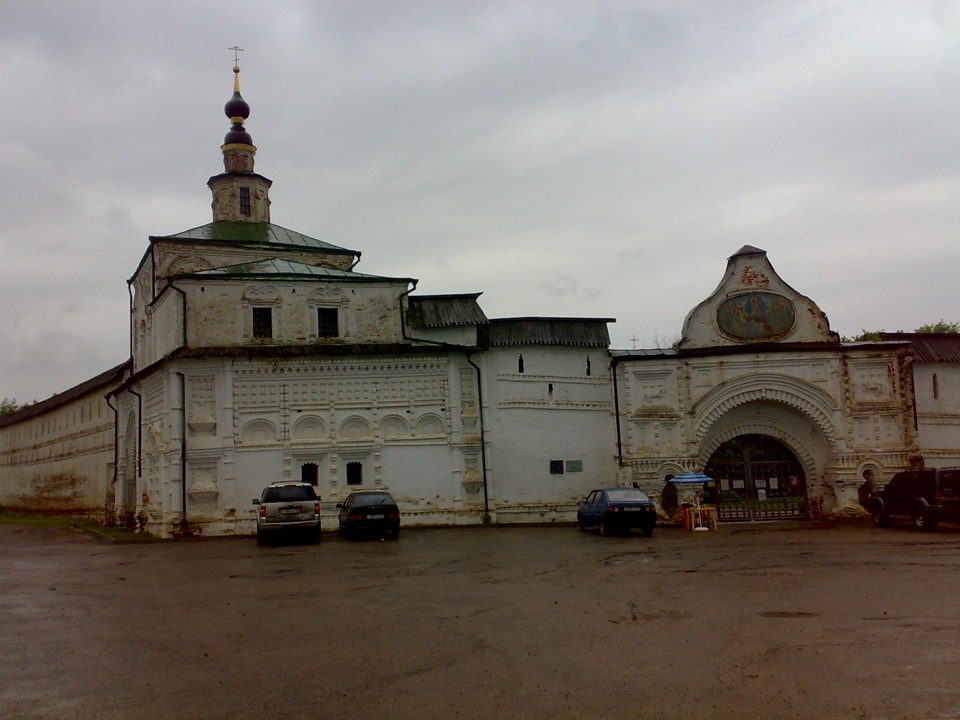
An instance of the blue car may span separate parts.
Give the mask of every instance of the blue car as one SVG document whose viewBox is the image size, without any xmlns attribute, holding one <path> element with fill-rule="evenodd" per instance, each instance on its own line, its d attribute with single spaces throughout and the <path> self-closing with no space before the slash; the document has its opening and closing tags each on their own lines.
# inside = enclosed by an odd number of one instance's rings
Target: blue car
<svg viewBox="0 0 960 720">
<path fill-rule="evenodd" d="M 655 504 L 641 490 L 630 487 L 598 489 L 591 492 L 581 504 L 578 511 L 577 518 L 581 531 L 593 527 L 599 527 L 601 535 L 607 536 L 616 534 L 627 533 L 633 529 L 638 528 L 646 538 L 652 535 L 657 516 Z"/>
</svg>

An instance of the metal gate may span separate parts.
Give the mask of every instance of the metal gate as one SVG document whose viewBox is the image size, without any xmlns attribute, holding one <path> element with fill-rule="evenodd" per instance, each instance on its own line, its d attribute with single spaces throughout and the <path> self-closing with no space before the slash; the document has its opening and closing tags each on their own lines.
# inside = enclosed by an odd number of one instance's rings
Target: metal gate
<svg viewBox="0 0 960 720">
<path fill-rule="evenodd" d="M 727 442 L 715 451 L 707 466 L 707 473 L 714 477 L 717 485 L 718 519 L 722 521 L 751 521 L 807 517 L 806 486 L 803 468 L 790 450 L 773 438 L 759 435 L 746 435 Z"/>
</svg>

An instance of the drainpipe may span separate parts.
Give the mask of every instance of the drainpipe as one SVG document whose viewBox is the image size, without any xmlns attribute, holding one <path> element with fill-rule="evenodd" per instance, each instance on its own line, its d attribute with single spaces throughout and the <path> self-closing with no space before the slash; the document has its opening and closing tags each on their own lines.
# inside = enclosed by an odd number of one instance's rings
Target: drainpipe
<svg viewBox="0 0 960 720">
<path fill-rule="evenodd" d="M 484 513 L 483 524 L 489 524 L 490 522 L 487 473 L 486 450 L 485 432 L 483 410 L 482 378 L 480 367 L 473 362 L 470 352 L 465 352 L 466 358 L 469 364 L 475 369 L 477 376 L 478 400 L 478 417 L 480 428 L 481 446 L 482 482 L 484 498 Z"/>
<path fill-rule="evenodd" d="M 134 297 L 133 293 L 132 282 L 128 280 L 129 309 L 130 315 L 130 330 L 128 343 L 129 345 L 129 354 L 130 358 L 133 358 L 133 352 L 134 334 L 136 331 L 134 313 Z"/>
<path fill-rule="evenodd" d="M 128 388 L 128 392 L 137 397 L 137 447 L 136 470 L 138 479 L 142 474 L 142 396 L 132 388 Z"/>
<path fill-rule="evenodd" d="M 136 471 L 137 481 L 142 477 L 142 396 L 132 388 L 128 388 L 128 392 L 137 397 L 137 438 Z M 140 502 L 140 498 L 133 498 L 133 509 L 136 513 L 136 507 Z M 139 485 L 137 482 L 136 486 L 139 490 Z"/>
<path fill-rule="evenodd" d="M 619 395 L 617 375 L 617 368 L 619 364 L 619 357 L 611 357 L 611 370 L 613 381 L 616 432 L 617 440 L 617 447 L 618 467 L 622 467 L 623 463 L 622 440 L 620 418 Z"/>
<path fill-rule="evenodd" d="M 107 394 L 104 397 L 107 404 L 113 412 L 114 418 L 113 466 L 111 483 L 113 487 L 114 499 L 113 508 L 113 517 L 108 518 L 105 507 L 104 525 L 113 525 L 116 520 L 116 498 L 117 468 L 119 460 L 119 408 L 115 407 L 111 402 L 112 396 L 112 392 Z"/>
<path fill-rule="evenodd" d="M 180 445 L 181 492 L 181 533 L 185 535 L 188 527 L 187 506 L 186 455 L 186 427 L 185 390 L 185 375 L 179 371 L 175 373 L 180 379 L 180 409 L 181 421 L 180 428 L 181 432 Z"/>
<path fill-rule="evenodd" d="M 482 483 L 484 498 L 484 507 L 483 524 L 490 524 L 485 431 L 483 409 L 482 381 L 481 370 L 473 361 L 471 356 L 475 348 L 438 341 L 409 336 L 406 331 L 406 321 L 402 301 L 416 289 L 416 280 L 411 280 L 413 287 L 401 294 L 400 301 L 401 330 L 403 339 L 418 342 L 435 345 L 449 350 L 453 350 L 464 353 L 469 364 L 475 369 L 477 376 L 478 402 L 478 420 L 480 428 L 481 445 Z"/>
</svg>

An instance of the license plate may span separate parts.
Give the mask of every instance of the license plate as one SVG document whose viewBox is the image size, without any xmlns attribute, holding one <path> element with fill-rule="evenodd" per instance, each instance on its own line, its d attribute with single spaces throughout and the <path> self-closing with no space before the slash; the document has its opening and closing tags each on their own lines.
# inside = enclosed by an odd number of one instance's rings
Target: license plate
<svg viewBox="0 0 960 720">
<path fill-rule="evenodd" d="M 367 519 L 384 519 L 385 515 L 383 514 L 368 514 L 370 515 L 366 515 Z"/>
<path fill-rule="evenodd" d="M 630 512 L 630 511 L 637 512 L 641 511 L 643 509 L 639 507 L 627 507 L 623 510 Z"/>
<path fill-rule="evenodd" d="M 299 513 L 299 508 L 293 507 L 287 507 L 279 509 L 282 515 L 291 515 Z"/>
</svg>

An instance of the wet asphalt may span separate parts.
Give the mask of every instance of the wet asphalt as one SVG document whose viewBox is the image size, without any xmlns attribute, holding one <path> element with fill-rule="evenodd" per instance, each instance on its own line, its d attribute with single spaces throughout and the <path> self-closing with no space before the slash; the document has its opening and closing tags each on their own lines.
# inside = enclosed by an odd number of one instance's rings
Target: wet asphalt
<svg viewBox="0 0 960 720">
<path fill-rule="evenodd" d="M 960 529 L 942 527 L 931 533 L 853 523 L 838 525 L 796 522 L 767 525 L 728 525 L 704 534 L 659 527 L 652 536 L 606 538 L 568 526 L 404 529 L 398 541 L 323 539 L 319 545 L 284 544 L 260 548 L 252 538 L 193 539 L 142 544 L 112 544 L 77 531 L 0 524 L 0 718 L 171 718 L 687 718 L 960 718 Z"/>
</svg>

